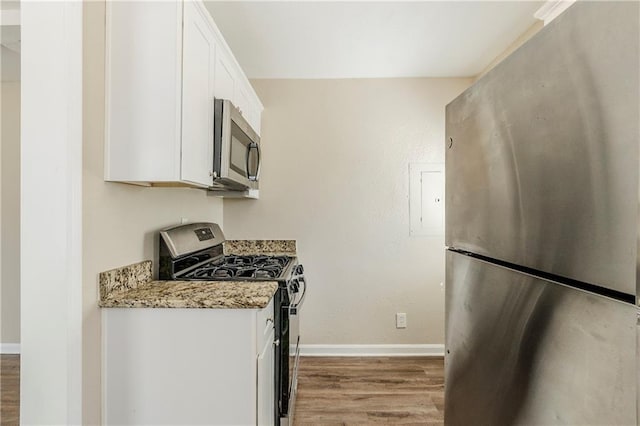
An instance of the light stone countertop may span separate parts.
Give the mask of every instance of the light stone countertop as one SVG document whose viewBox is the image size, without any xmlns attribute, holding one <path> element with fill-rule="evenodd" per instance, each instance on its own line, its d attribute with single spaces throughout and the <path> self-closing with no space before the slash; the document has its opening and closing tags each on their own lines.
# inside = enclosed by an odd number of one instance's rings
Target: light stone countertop
<svg viewBox="0 0 640 426">
<path fill-rule="evenodd" d="M 296 240 L 226 240 L 223 244 L 224 253 L 227 255 L 231 254 L 236 255 L 258 255 L 281 256 L 290 256 L 295 257 L 297 252 Z"/>
<path fill-rule="evenodd" d="M 105 308 L 206 308 L 229 309 L 260 309 L 266 307 L 278 289 L 278 281 L 152 281 L 152 261 L 145 261 L 104 272 L 99 275 L 100 298 L 99 306 Z M 296 240 L 229 240 L 224 243 L 224 254 L 246 255 L 255 254 L 296 256 Z"/>
<path fill-rule="evenodd" d="M 104 308 L 201 308 L 234 309 L 261 309 L 268 305 L 278 288 L 278 283 L 274 281 L 265 282 L 229 281 L 152 281 L 131 289 L 118 291 L 111 294 L 100 302 L 100 306 Z"/>
</svg>

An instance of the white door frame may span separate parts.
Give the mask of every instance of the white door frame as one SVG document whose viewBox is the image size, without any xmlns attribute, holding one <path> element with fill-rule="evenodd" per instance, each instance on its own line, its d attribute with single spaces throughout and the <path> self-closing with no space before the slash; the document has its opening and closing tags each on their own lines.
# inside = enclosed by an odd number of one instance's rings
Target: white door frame
<svg viewBox="0 0 640 426">
<path fill-rule="evenodd" d="M 21 297 L 21 376 L 20 415 L 22 424 L 81 424 L 82 420 L 82 65 L 82 2 L 69 0 L 56 2 L 21 1 Z"/>
</svg>

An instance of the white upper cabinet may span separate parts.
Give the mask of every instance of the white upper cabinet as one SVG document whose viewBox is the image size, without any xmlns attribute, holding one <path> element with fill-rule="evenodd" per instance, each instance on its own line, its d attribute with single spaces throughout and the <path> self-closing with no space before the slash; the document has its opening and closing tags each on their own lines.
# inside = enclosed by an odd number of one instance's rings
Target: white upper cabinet
<svg viewBox="0 0 640 426">
<path fill-rule="evenodd" d="M 213 32 L 205 15 L 192 3 L 186 2 L 184 6 L 183 52 L 182 111 L 182 139 L 181 174 L 182 180 L 196 184 L 211 185 L 213 168 L 213 117 L 214 95 L 214 77 L 216 48 L 213 37 Z"/>
<path fill-rule="evenodd" d="M 249 111 L 248 120 L 250 124 L 259 136 L 261 133 L 261 117 L 263 108 L 260 102 L 256 96 L 250 103 Z"/>
<path fill-rule="evenodd" d="M 235 88 L 235 83 L 233 66 L 231 61 L 225 54 L 221 53 L 216 56 L 215 73 L 215 81 L 214 94 L 216 98 L 225 99 L 233 99 Z"/>
<path fill-rule="evenodd" d="M 245 119 L 249 118 L 248 117 L 249 111 L 249 101 L 248 96 L 244 89 L 241 85 L 237 85 L 236 88 L 233 100 L 233 102 L 240 111 L 240 112 Z"/>
<path fill-rule="evenodd" d="M 106 67 L 105 180 L 148 185 L 179 185 L 208 187 L 212 185 L 214 98 L 231 99 L 243 112 L 254 129 L 259 133 L 262 105 L 205 7 L 200 1 L 128 2 L 107 2 L 106 33 Z"/>
<path fill-rule="evenodd" d="M 157 2 L 107 2 L 106 33 L 106 67 L 105 180 L 143 182 L 153 179 L 161 183 L 180 180 L 181 122 L 180 112 L 181 96 L 181 80 L 182 8 L 181 3 Z"/>
</svg>

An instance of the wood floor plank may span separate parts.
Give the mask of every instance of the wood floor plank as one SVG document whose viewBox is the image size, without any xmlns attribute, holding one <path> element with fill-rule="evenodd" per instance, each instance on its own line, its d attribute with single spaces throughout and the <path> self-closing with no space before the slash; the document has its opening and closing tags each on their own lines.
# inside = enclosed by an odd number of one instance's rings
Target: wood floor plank
<svg viewBox="0 0 640 426">
<path fill-rule="evenodd" d="M 444 363 L 442 358 L 410 357 L 325 357 L 303 357 L 300 364 L 295 420 L 295 425 L 350 425 L 387 424 L 442 425 L 444 416 Z"/>
<path fill-rule="evenodd" d="M 0 355 L 0 425 L 19 425 L 19 420 L 20 375 L 20 355 Z"/>
</svg>

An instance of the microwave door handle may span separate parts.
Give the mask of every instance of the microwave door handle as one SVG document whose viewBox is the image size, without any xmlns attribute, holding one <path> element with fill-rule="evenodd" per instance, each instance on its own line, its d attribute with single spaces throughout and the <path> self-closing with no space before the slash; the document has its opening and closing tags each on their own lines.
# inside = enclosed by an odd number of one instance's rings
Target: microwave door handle
<svg viewBox="0 0 640 426">
<path fill-rule="evenodd" d="M 259 145 L 255 142 L 251 142 L 247 147 L 246 162 L 246 166 L 247 178 L 251 181 L 257 181 L 259 172 L 260 164 L 260 150 Z M 251 173 L 249 165 L 250 154 L 252 149 L 256 149 L 257 159 L 257 164 L 256 168 L 255 173 Z"/>
<path fill-rule="evenodd" d="M 256 181 L 260 179 L 260 167 L 261 163 L 260 160 L 260 153 L 261 155 L 260 149 L 260 145 L 256 143 L 256 154 L 258 157 L 258 161 L 256 164 Z"/>
<path fill-rule="evenodd" d="M 251 148 L 251 144 L 249 144 L 247 145 L 245 167 L 246 175 L 247 179 L 251 181 L 252 179 L 249 168 L 249 164 Z"/>
</svg>

